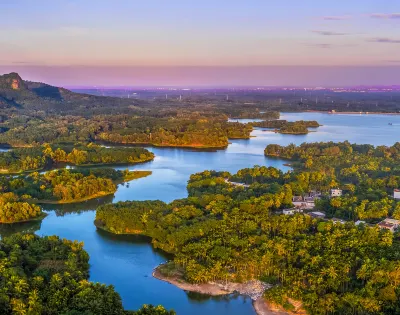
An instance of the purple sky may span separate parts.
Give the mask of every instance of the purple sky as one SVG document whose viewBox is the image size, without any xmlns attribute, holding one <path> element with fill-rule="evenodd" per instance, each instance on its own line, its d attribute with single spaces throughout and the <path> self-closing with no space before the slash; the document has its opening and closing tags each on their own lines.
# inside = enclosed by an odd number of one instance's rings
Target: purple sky
<svg viewBox="0 0 400 315">
<path fill-rule="evenodd" d="M 297 1 L 291 0 L 270 1 L 264 0 L 196 1 L 174 0 L 169 1 L 161 0 L 134 1 L 130 0 L 75 0 L 63 1 L 41 0 L 39 6 L 36 1 L 24 0 L 0 1 L 0 73 L 15 71 L 32 80 L 39 80 L 60 85 L 124 85 L 131 86 L 168 85 L 226 85 L 334 85 L 369 84 L 400 84 L 400 0 L 356 0 L 348 1 L 326 0 L 322 1 L 308 0 Z"/>
<path fill-rule="evenodd" d="M 92 67 L 74 66 L 67 67 L 43 66 L 0 66 L 0 73 L 15 71 L 19 72 L 24 79 L 44 82 L 59 86 L 71 87 L 108 86 L 148 87 L 155 86 L 204 87 L 253 86 L 300 86 L 304 87 L 311 86 L 321 86 L 325 87 L 359 85 L 400 85 L 400 66 L 337 66 L 333 67 L 315 66 L 264 66 L 242 67 L 137 67 L 127 66 Z"/>
</svg>

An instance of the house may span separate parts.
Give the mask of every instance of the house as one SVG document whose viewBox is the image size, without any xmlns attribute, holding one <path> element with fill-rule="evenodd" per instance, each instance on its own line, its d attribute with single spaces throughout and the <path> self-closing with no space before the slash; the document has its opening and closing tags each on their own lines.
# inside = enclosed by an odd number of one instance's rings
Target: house
<svg viewBox="0 0 400 315">
<path fill-rule="evenodd" d="M 337 188 L 335 189 L 331 189 L 330 192 L 330 196 L 333 197 L 341 197 L 343 192 L 342 191 L 341 189 Z"/>
<path fill-rule="evenodd" d="M 394 199 L 400 199 L 400 189 L 394 189 L 394 194 L 393 195 Z"/>
<path fill-rule="evenodd" d="M 293 205 L 298 208 L 307 209 L 309 210 L 314 208 L 315 206 L 315 199 L 319 198 L 316 194 L 312 193 L 310 193 L 306 196 L 293 196 L 292 201 Z"/>
<path fill-rule="evenodd" d="M 283 212 L 284 215 L 294 215 L 296 213 L 302 213 L 303 211 L 302 209 L 296 208 L 293 208 L 289 209 L 284 209 Z"/>
<path fill-rule="evenodd" d="M 326 214 L 318 211 L 314 212 L 311 212 L 307 214 L 314 218 L 319 218 L 321 219 L 325 218 L 326 215 L 324 215 Z"/>
<path fill-rule="evenodd" d="M 382 229 L 386 229 L 392 231 L 390 232 L 394 232 L 400 225 L 400 220 L 390 219 L 391 218 L 387 218 L 384 220 L 377 224 Z"/>
<path fill-rule="evenodd" d="M 298 208 L 311 210 L 312 209 L 315 207 L 315 203 L 313 202 L 303 201 L 300 201 L 296 202 L 292 202 L 295 207 Z"/>
</svg>

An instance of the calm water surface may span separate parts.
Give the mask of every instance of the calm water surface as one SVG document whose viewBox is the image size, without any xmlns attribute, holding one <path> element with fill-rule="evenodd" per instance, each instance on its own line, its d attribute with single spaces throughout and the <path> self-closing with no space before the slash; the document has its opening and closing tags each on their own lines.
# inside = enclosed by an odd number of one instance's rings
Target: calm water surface
<svg viewBox="0 0 400 315">
<path fill-rule="evenodd" d="M 272 166 L 285 170 L 284 161 L 264 157 L 263 150 L 267 144 L 276 143 L 283 145 L 295 143 L 322 141 L 346 141 L 379 145 L 391 145 L 400 139 L 400 116 L 384 115 L 333 115 L 317 113 L 283 113 L 282 119 L 293 120 L 318 120 L 323 126 L 305 136 L 283 135 L 259 129 L 254 131 L 250 140 L 234 140 L 227 149 L 213 152 L 165 148 L 148 148 L 157 155 L 154 161 L 128 168 L 132 169 L 153 170 L 153 175 L 120 186 L 114 196 L 77 205 L 70 205 L 48 209 L 49 215 L 41 223 L 37 222 L 0 228 L 0 234 L 7 235 L 20 231 L 27 230 L 42 235 L 58 235 L 63 238 L 83 241 L 90 256 L 90 280 L 114 285 L 121 296 L 125 307 L 129 309 L 139 308 L 143 304 L 162 304 L 177 311 L 178 314 L 208 315 L 224 315 L 228 314 L 239 315 L 255 314 L 250 299 L 238 296 L 215 298 L 187 293 L 167 283 L 152 278 L 151 274 L 154 267 L 168 259 L 166 255 L 153 249 L 146 238 L 116 236 L 96 230 L 93 224 L 95 214 L 94 209 L 103 202 L 113 202 L 131 200 L 159 199 L 167 202 L 187 196 L 186 187 L 190 174 L 206 170 L 223 170 L 234 172 L 242 168 L 258 165 Z"/>
</svg>

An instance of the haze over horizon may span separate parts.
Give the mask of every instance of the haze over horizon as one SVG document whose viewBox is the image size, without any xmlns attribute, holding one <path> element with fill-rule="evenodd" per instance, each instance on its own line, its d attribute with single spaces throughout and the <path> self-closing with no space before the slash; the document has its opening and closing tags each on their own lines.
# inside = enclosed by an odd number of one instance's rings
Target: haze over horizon
<svg viewBox="0 0 400 315">
<path fill-rule="evenodd" d="M 277 2 L 256 0 L 246 2 L 235 0 L 225 4 L 209 0 L 193 3 L 181 0 L 166 2 L 159 0 L 140 2 L 124 0 L 114 1 L 78 1 L 58 2 L 43 0 L 39 4 L 26 0 L 0 3 L 2 15 L 0 22 L 0 73 L 17 72 L 25 79 L 63 86 L 223 86 L 313 86 L 390 85 L 400 84 L 400 2 L 394 0 L 372 1 L 355 0 L 345 4 L 331 0 L 320 2 L 306 0 L 299 3 L 287 0 Z"/>
</svg>

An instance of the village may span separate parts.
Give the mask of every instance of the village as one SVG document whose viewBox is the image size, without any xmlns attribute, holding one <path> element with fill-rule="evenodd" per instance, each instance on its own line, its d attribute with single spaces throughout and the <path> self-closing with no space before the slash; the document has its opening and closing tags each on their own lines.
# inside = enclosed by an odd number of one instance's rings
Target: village
<svg viewBox="0 0 400 315">
<path fill-rule="evenodd" d="M 293 215 L 297 213 L 303 213 L 317 219 L 330 220 L 336 223 L 343 224 L 347 222 L 341 219 L 335 218 L 327 219 L 325 213 L 320 211 L 312 211 L 315 207 L 315 201 L 322 197 L 322 192 L 312 191 L 305 196 L 293 196 L 292 203 L 295 206 L 292 208 L 285 209 L 281 212 L 285 215 Z M 392 218 L 386 218 L 377 224 L 379 228 L 388 230 L 394 233 L 400 226 L 400 221 Z M 336 188 L 330 190 L 329 196 L 330 198 L 341 197 L 343 194 L 343 190 Z M 393 198 L 396 200 L 400 200 L 400 189 L 394 189 Z M 361 224 L 373 226 L 363 221 L 359 220 L 355 222 L 357 226 Z"/>
</svg>

